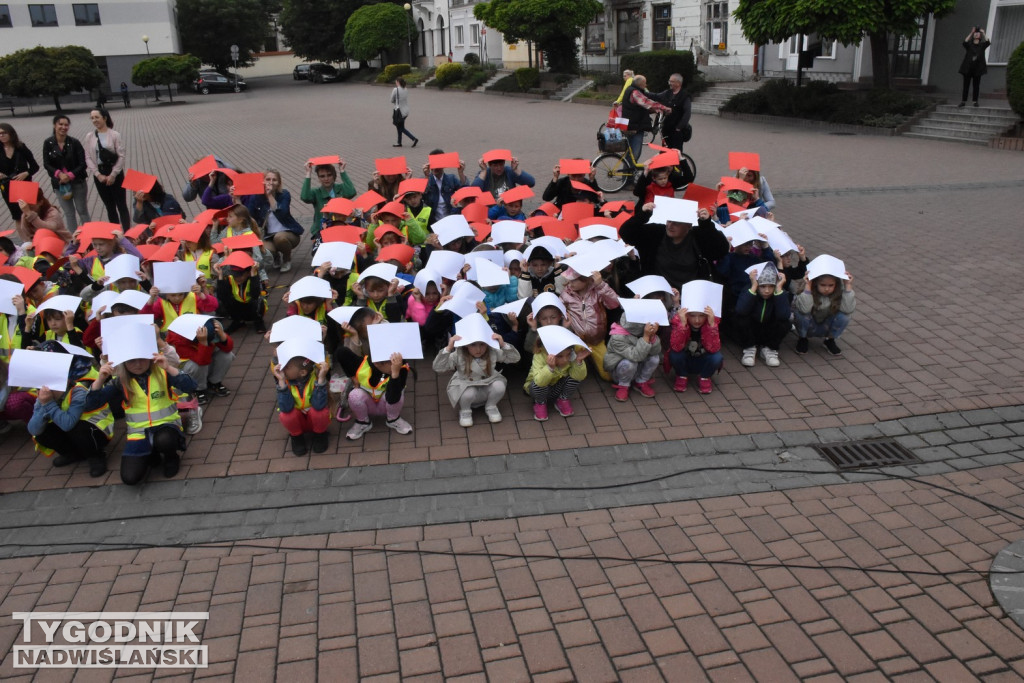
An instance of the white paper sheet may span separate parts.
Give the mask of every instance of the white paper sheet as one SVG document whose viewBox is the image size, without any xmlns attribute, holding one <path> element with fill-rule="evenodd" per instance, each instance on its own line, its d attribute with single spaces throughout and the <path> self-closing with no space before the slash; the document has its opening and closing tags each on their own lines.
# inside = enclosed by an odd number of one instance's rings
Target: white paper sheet
<svg viewBox="0 0 1024 683">
<path fill-rule="evenodd" d="M 196 283 L 195 266 L 194 262 L 154 262 L 153 267 L 153 284 L 162 294 L 179 293 L 185 293 L 190 291 L 192 286 Z"/>
<path fill-rule="evenodd" d="M 446 279 L 455 280 L 458 276 L 465 263 L 465 256 L 456 252 L 441 250 L 434 250 L 430 255 L 425 266 L 436 272 Z"/>
<path fill-rule="evenodd" d="M 368 338 L 371 351 L 371 361 L 376 362 L 388 360 L 393 352 L 399 352 L 405 361 L 413 359 L 423 359 L 423 353 L 419 325 L 414 323 L 390 323 L 386 325 L 372 325 L 367 327 Z"/>
<path fill-rule="evenodd" d="M 799 251 L 799 246 L 791 239 L 789 235 L 776 225 L 769 222 L 759 223 L 762 219 L 756 218 L 749 221 L 755 228 L 760 233 L 764 234 L 768 239 L 769 245 L 775 254 L 781 256 L 794 251 Z"/>
<path fill-rule="evenodd" d="M 514 314 L 518 317 L 528 299 L 524 298 L 493 308 L 491 311 L 492 314 Z"/>
<path fill-rule="evenodd" d="M 485 287 L 506 286 L 510 284 L 510 277 L 508 272 L 501 266 L 496 265 L 490 261 L 485 259 L 478 259 L 476 262 L 476 269 L 475 278 L 480 287 Z M 501 252 L 497 252 L 498 256 L 503 259 Z"/>
<path fill-rule="evenodd" d="M 125 305 L 140 311 L 145 306 L 149 299 L 149 294 L 138 290 L 127 290 L 118 294 L 118 300 L 114 303 Z"/>
<path fill-rule="evenodd" d="M 141 270 L 141 265 L 138 257 L 131 254 L 121 254 L 112 259 L 108 262 L 104 268 L 105 275 L 109 278 L 108 284 L 111 284 L 121 279 L 129 278 L 139 281 L 141 279 L 136 272 Z"/>
<path fill-rule="evenodd" d="M 313 256 L 311 265 L 316 268 L 326 262 L 331 262 L 332 268 L 347 269 L 352 268 L 357 249 L 357 245 L 345 242 L 326 242 L 321 244 Z"/>
<path fill-rule="evenodd" d="M 292 315 L 275 322 L 272 327 L 269 339 L 270 343 L 278 343 L 297 338 L 312 339 L 316 341 L 322 341 L 323 335 L 321 325 L 317 320 L 297 315 Z"/>
<path fill-rule="evenodd" d="M 492 338 L 494 333 L 483 316 L 479 312 L 463 318 L 455 324 L 455 334 L 462 338 L 455 342 L 455 347 L 461 347 L 477 342 L 483 342 L 496 349 L 500 347 L 498 341 Z"/>
<path fill-rule="evenodd" d="M 110 363 L 115 366 L 132 359 L 150 359 L 158 352 L 155 329 L 151 325 L 129 324 L 122 327 L 110 338 L 103 334 L 104 350 Z M 125 318 L 123 316 L 107 320 L 119 320 Z"/>
<path fill-rule="evenodd" d="M 94 356 L 89 351 L 81 347 L 63 342 L 58 342 L 69 354 L 92 358 Z"/>
<path fill-rule="evenodd" d="M 81 304 L 82 300 L 80 297 L 65 295 L 57 295 L 49 299 L 36 308 L 37 314 L 41 315 L 44 310 L 53 310 L 61 312 L 69 311 L 76 311 Z"/>
<path fill-rule="evenodd" d="M 680 291 L 681 297 L 680 307 L 685 309 L 689 312 L 703 312 L 707 306 L 711 306 L 713 312 L 716 317 L 721 317 L 723 285 L 703 280 L 697 280 L 684 284 Z"/>
<path fill-rule="evenodd" d="M 463 297 L 455 297 L 446 301 L 439 306 L 436 310 L 443 311 L 449 311 L 461 317 L 466 317 L 478 312 L 477 306 L 477 302 L 469 298 Z"/>
<path fill-rule="evenodd" d="M 10 359 L 8 370 L 8 385 L 12 387 L 33 388 L 39 389 L 45 386 L 54 391 L 66 391 L 68 384 L 68 374 L 74 355 L 21 349 L 14 349 Z"/>
<path fill-rule="evenodd" d="M 90 320 L 94 319 L 101 309 L 103 314 L 109 313 L 111 308 L 119 297 L 119 293 L 109 290 L 104 290 L 97 294 L 90 303 L 91 309 L 88 318 Z"/>
<path fill-rule="evenodd" d="M 594 272 L 599 272 L 608 266 L 610 262 L 602 253 L 595 253 L 596 249 L 582 254 L 561 260 L 562 265 L 566 266 L 572 269 L 582 276 L 589 276 Z"/>
<path fill-rule="evenodd" d="M 526 225 L 522 221 L 501 220 L 494 223 L 491 227 L 491 242 L 495 244 L 521 244 L 524 242 Z"/>
<path fill-rule="evenodd" d="M 287 364 L 290 359 L 297 357 L 306 358 L 316 363 L 323 363 L 325 359 L 325 352 L 323 343 L 316 339 L 302 338 L 292 338 L 281 343 L 277 348 L 276 352 L 279 364 L 283 366 Z"/>
<path fill-rule="evenodd" d="M 650 299 L 632 299 L 620 298 L 619 302 L 623 310 L 623 318 L 632 323 L 655 323 L 661 326 L 667 326 L 669 322 L 666 309 L 662 301 Z"/>
<path fill-rule="evenodd" d="M 672 294 L 672 289 L 670 283 L 663 276 L 657 275 L 647 275 L 626 284 L 627 288 L 636 295 L 642 298 L 654 292 L 662 292 Z"/>
<path fill-rule="evenodd" d="M 749 276 L 752 272 L 756 270 L 758 274 L 762 273 L 764 268 L 769 262 L 764 262 L 757 264 L 753 265 L 745 269 L 745 271 Z"/>
<path fill-rule="evenodd" d="M 843 261 L 830 255 L 822 254 L 809 262 L 807 266 L 806 273 L 806 278 L 812 280 L 822 275 L 830 275 L 843 280 L 848 279 L 846 275 L 847 269 Z"/>
<path fill-rule="evenodd" d="M 359 276 L 357 282 L 362 283 L 367 277 L 377 277 L 389 283 L 397 277 L 397 267 L 389 263 L 376 263 L 363 271 Z"/>
<path fill-rule="evenodd" d="M 695 225 L 698 221 L 698 203 L 694 201 L 662 196 L 654 196 L 654 204 L 655 204 L 649 224 L 663 224 L 668 221 L 684 223 Z"/>
<path fill-rule="evenodd" d="M 461 237 L 473 237 L 475 234 L 465 217 L 459 214 L 452 214 L 436 222 L 432 227 L 433 232 L 437 234 L 439 242 L 443 246 Z"/>
<path fill-rule="evenodd" d="M 594 224 L 579 228 L 580 239 L 589 240 L 597 238 L 612 239 L 618 239 L 618 231 L 613 226 L 600 224 Z"/>
<path fill-rule="evenodd" d="M 570 330 L 558 325 L 549 325 L 537 329 L 537 331 L 544 348 L 548 354 L 554 355 L 571 346 L 576 346 L 589 348 L 583 340 Z"/>
<path fill-rule="evenodd" d="M 729 241 L 732 248 L 757 240 L 762 239 L 752 225 L 746 220 L 739 220 L 721 230 Z"/>
<path fill-rule="evenodd" d="M 117 338 L 123 329 L 130 326 L 145 326 L 151 331 L 153 331 L 154 317 L 152 314 L 138 314 L 134 315 L 112 316 L 101 320 L 100 324 L 101 328 L 101 336 L 103 343 L 101 352 L 109 357 L 109 351 L 111 347 L 111 341 Z"/>
<path fill-rule="evenodd" d="M 359 310 L 366 307 L 354 306 L 341 306 L 333 309 L 327 313 L 328 317 L 334 320 L 340 325 L 349 323 L 353 315 Z"/>
<path fill-rule="evenodd" d="M 180 315 L 168 325 L 168 330 L 185 338 L 191 340 L 196 340 L 198 329 L 203 326 L 215 316 L 198 314 L 187 313 Z M 217 340 L 208 338 L 208 343 L 212 345 Z"/>
<path fill-rule="evenodd" d="M 19 282 L 12 282 L 5 280 L 0 280 L 0 314 L 13 315 L 17 315 L 17 310 L 12 300 L 16 296 L 22 296 L 25 287 Z"/>
<path fill-rule="evenodd" d="M 496 265 L 500 268 L 505 266 L 504 259 L 504 254 L 499 250 L 487 249 L 485 250 L 475 251 L 465 255 L 466 263 L 471 266 L 466 276 L 468 280 L 476 281 L 478 278 L 478 272 L 476 268 L 477 261 L 484 260 Z"/>
</svg>

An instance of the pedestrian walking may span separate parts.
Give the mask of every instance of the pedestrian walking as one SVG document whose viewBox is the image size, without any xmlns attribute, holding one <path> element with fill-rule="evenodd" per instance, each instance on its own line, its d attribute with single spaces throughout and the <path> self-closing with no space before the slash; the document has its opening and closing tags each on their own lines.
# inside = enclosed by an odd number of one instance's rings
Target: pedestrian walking
<svg viewBox="0 0 1024 683">
<path fill-rule="evenodd" d="M 412 148 L 418 144 L 418 139 L 409 131 L 405 127 L 405 122 L 409 115 L 408 92 L 406 86 L 406 81 L 400 77 L 395 80 L 395 87 L 391 94 L 390 100 L 393 107 L 393 123 L 396 128 L 397 134 L 397 143 L 392 147 L 402 147 L 402 138 L 403 134 L 409 137 L 412 141 Z"/>
</svg>

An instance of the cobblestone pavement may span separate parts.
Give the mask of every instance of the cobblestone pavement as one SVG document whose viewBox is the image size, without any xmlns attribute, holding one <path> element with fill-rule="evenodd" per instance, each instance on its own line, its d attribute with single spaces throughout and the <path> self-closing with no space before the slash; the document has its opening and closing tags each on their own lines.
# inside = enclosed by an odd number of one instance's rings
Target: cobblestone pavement
<svg viewBox="0 0 1024 683">
<path fill-rule="evenodd" d="M 55 610 L 211 609 L 204 640 L 217 664 L 199 674 L 253 679 L 374 676 L 562 680 L 743 679 L 909 677 L 945 680 L 1021 677 L 1022 634 L 993 601 L 985 576 L 992 556 L 1019 535 L 1024 357 L 1019 309 L 1005 292 L 1016 279 L 1021 156 L 977 147 L 898 138 L 847 136 L 694 117 L 698 181 L 712 185 L 725 170 L 727 150 L 757 150 L 779 202 L 777 217 L 811 255 L 826 252 L 843 257 L 854 275 L 859 305 L 838 359 L 817 348 L 800 358 L 784 343 L 781 368 L 742 368 L 732 347 L 713 395 L 673 394 L 663 381 L 655 399 L 616 404 L 606 385 L 587 380 L 574 418 L 536 424 L 524 395 L 510 390 L 503 423 L 460 429 L 439 382 L 424 362 L 406 401 L 416 431 L 401 437 L 379 427 L 355 445 L 336 432 L 328 454 L 299 458 L 286 453 L 286 432 L 275 422 L 266 346 L 251 332 L 237 337 L 239 355 L 226 382 L 235 392 L 210 404 L 202 433 L 191 439 L 179 477 L 134 491 L 78 470 L 54 470 L 16 429 L 0 440 L 0 556 L 0 611 Z M 305 158 L 341 151 L 357 187 L 368 181 L 373 158 L 393 155 L 387 88 L 264 81 L 242 96 L 187 96 L 188 104 L 112 112 L 129 145 L 129 164 L 176 186 L 193 160 L 212 151 L 249 170 L 274 165 L 297 196 Z M 601 107 L 414 90 L 409 125 L 424 143 L 403 151 L 417 170 L 435 145 L 473 160 L 489 147 L 510 146 L 542 188 L 559 156 L 592 156 Z M 921 482 L 831 473 L 809 444 L 892 435 L 926 462 L 892 471 L 980 497 L 1006 513 Z M 223 543 L 224 547 L 68 551 L 62 542 Z M 49 118 L 15 118 L 21 138 L 38 148 Z M 284 314 L 278 294 L 306 268 L 283 277 L 274 272 L 270 321 Z M 852 566 L 880 571 L 747 567 L 723 562 Z M 611 486 L 595 491 L 508 491 L 508 487 Z M 738 465 L 770 471 L 706 471 L 677 477 L 682 470 Z M 21 627 L 0 623 L 0 642 L 9 647 Z M 83 137 L 89 121 L 77 112 L 71 133 Z M 14 681 L 9 654 L 0 667 L 0 678 Z M 81 671 L 77 679 L 108 678 L 110 672 Z M 37 680 L 62 680 L 75 674 L 49 671 Z M 310 217 L 296 201 L 301 223 Z"/>
</svg>

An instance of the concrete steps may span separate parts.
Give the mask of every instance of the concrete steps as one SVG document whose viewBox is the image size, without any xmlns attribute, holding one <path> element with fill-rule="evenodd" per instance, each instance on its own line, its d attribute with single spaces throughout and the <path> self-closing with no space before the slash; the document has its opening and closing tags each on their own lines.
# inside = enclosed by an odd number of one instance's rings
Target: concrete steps
<svg viewBox="0 0 1024 683">
<path fill-rule="evenodd" d="M 904 135 L 908 137 L 954 141 L 971 144 L 986 145 L 990 139 L 1000 134 L 1017 123 L 1019 119 L 1008 107 L 986 106 L 980 107 L 966 106 L 962 108 L 953 105 L 939 105 L 930 115 L 911 127 Z"/>
<path fill-rule="evenodd" d="M 739 81 L 741 82 L 718 83 L 703 92 L 693 100 L 691 112 L 696 113 L 717 116 L 721 107 L 725 102 L 736 94 L 746 92 L 757 89 L 763 83 L 759 81 Z"/>
<path fill-rule="evenodd" d="M 498 69 L 493 76 L 480 86 L 474 89 L 473 92 L 477 92 L 481 93 L 490 87 L 500 79 L 513 73 L 511 70 Z"/>
<path fill-rule="evenodd" d="M 582 78 L 577 78 L 565 85 L 552 95 L 550 99 L 566 102 L 571 101 L 572 98 L 584 90 L 589 88 L 593 85 L 594 81 L 590 79 Z"/>
</svg>

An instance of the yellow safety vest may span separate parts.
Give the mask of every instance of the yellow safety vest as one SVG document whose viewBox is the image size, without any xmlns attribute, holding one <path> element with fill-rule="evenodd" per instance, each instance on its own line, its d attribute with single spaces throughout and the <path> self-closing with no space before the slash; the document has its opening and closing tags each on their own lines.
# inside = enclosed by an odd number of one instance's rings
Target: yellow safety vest
<svg viewBox="0 0 1024 683">
<path fill-rule="evenodd" d="M 197 299 L 195 293 L 189 292 L 180 305 L 180 311 L 176 311 L 171 303 L 162 298 L 160 299 L 163 315 L 163 319 L 161 327 L 161 332 L 166 332 L 172 322 L 180 315 L 189 313 L 193 314 L 197 313 Z"/>
<path fill-rule="evenodd" d="M 127 439 L 131 441 L 144 440 L 146 428 L 169 424 L 181 428 L 181 420 L 176 405 L 176 400 L 171 394 L 167 373 L 161 368 L 152 366 L 148 381 L 148 390 L 144 389 L 134 378 L 129 378 L 127 387 L 124 387 L 127 403 L 125 410 L 125 418 L 127 429 Z"/>
<path fill-rule="evenodd" d="M 327 316 L 326 303 L 319 305 L 311 316 L 304 315 L 300 304 L 296 303 L 297 314 L 302 317 L 308 317 L 322 324 L 326 324 Z"/>
<path fill-rule="evenodd" d="M 242 303 L 248 303 L 251 298 L 251 294 L 246 295 L 240 292 L 237 281 L 232 276 L 228 276 L 228 280 L 231 288 L 232 295 L 235 301 Z M 245 291 L 250 291 L 248 285 L 251 280 L 251 276 L 246 282 Z"/>
<path fill-rule="evenodd" d="M 355 379 L 358 385 L 369 393 L 375 402 L 380 400 L 385 394 L 388 383 L 391 379 L 390 374 L 385 373 L 377 385 L 371 385 L 370 380 L 374 368 L 368 357 L 365 356 L 357 371 Z M 402 368 L 409 369 L 408 364 L 403 364 Z"/>
<path fill-rule="evenodd" d="M 10 357 L 14 349 L 21 349 L 22 335 L 22 329 L 17 323 L 17 317 L 12 315 L 9 319 L 7 314 L 0 314 L 0 363 L 5 365 L 9 364 Z"/>
<path fill-rule="evenodd" d="M 211 261 L 214 250 L 205 250 L 201 252 L 198 260 L 192 252 L 186 249 L 184 255 L 184 262 L 196 262 L 196 269 L 203 273 L 204 277 L 209 281 L 211 278 Z"/>
<path fill-rule="evenodd" d="M 44 333 L 44 339 L 49 340 L 56 340 L 56 333 L 51 330 L 46 330 Z M 65 333 L 58 341 L 65 343 L 70 343 L 70 341 L 68 333 Z M 74 330 L 80 333 L 82 331 L 76 329 Z"/>
<path fill-rule="evenodd" d="M 91 424 L 101 431 L 110 439 L 113 435 L 114 418 L 106 403 L 91 411 L 83 412 L 80 419 Z M 69 411 L 74 390 L 78 389 L 88 392 L 92 383 L 98 375 L 94 367 L 68 389 L 61 402 L 60 409 L 65 412 Z M 36 442 L 35 447 L 37 452 L 46 457 L 52 457 L 55 451 Z"/>
<path fill-rule="evenodd" d="M 311 372 L 305 385 L 303 385 L 301 394 L 297 385 L 289 383 L 289 389 L 293 399 L 295 408 L 304 414 L 310 409 L 313 390 L 317 377 L 315 372 Z"/>
<path fill-rule="evenodd" d="M 92 262 L 90 274 L 93 280 L 97 282 L 105 276 L 105 269 L 104 265 L 98 256 L 95 256 Z"/>
</svg>

